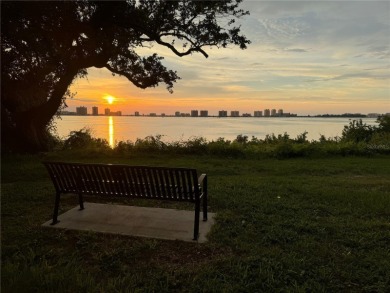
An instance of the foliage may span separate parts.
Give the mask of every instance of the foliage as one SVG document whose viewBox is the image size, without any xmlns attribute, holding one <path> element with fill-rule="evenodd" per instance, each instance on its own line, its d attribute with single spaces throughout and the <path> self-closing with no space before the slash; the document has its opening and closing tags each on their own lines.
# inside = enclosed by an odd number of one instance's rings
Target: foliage
<svg viewBox="0 0 390 293">
<path fill-rule="evenodd" d="M 1 35 L 2 85 L 1 114 L 2 135 L 16 136 L 20 149 L 29 149 L 35 151 L 47 149 L 43 139 L 46 128 L 57 111 L 64 107 L 69 87 L 75 79 L 87 75 L 87 69 L 92 67 L 105 68 L 115 75 L 122 75 L 139 88 L 155 87 L 162 83 L 166 84 L 168 91 L 172 92 L 173 85 L 179 78 L 176 72 L 168 69 L 162 64 L 163 57 L 153 53 L 149 56 L 141 56 L 136 49 L 156 45 L 165 47 L 180 57 L 198 52 L 207 58 L 206 48 L 214 47 L 223 48 L 233 44 L 243 49 L 250 43 L 240 31 L 240 27 L 235 24 L 235 20 L 249 13 L 238 8 L 241 0 L 213 1 L 175 1 L 123 0 L 113 1 L 1 1 Z"/>
<path fill-rule="evenodd" d="M 109 145 L 107 141 L 99 138 L 94 138 L 91 134 L 91 130 L 87 128 L 84 128 L 78 131 L 72 131 L 69 136 L 64 142 L 63 147 L 64 150 L 80 150 L 84 151 L 97 150 L 108 150 L 110 149 Z"/>
<path fill-rule="evenodd" d="M 372 126 L 365 123 L 363 123 L 362 119 L 358 119 L 360 120 L 354 120 L 350 121 L 349 125 L 344 126 L 344 128 L 342 132 L 342 139 L 346 141 L 363 142 L 367 142 L 370 140 L 376 129 Z"/>
<path fill-rule="evenodd" d="M 382 115 L 384 116 L 380 116 L 377 118 L 378 128 L 378 132 L 390 133 L 390 115 Z"/>
</svg>

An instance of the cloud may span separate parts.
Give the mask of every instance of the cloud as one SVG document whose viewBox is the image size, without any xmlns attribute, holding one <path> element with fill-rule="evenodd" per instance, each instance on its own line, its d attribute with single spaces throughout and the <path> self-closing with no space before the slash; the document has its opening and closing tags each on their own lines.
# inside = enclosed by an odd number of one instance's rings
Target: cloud
<svg viewBox="0 0 390 293">
<path fill-rule="evenodd" d="M 308 50 L 300 48 L 295 48 L 289 49 L 287 48 L 283 50 L 286 52 L 294 52 L 301 53 L 308 52 Z"/>
<path fill-rule="evenodd" d="M 311 82 L 322 81 L 335 81 L 339 80 L 358 79 L 365 79 L 382 80 L 386 80 L 390 79 L 390 73 L 386 73 L 382 74 L 367 72 L 360 72 L 356 73 L 349 73 L 336 76 L 329 78 L 322 78 L 320 79 L 306 80 Z"/>
</svg>

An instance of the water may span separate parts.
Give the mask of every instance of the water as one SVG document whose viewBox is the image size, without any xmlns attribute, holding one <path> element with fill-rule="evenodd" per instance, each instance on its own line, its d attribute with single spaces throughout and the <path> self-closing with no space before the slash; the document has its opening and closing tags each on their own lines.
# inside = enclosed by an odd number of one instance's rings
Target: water
<svg viewBox="0 0 390 293">
<path fill-rule="evenodd" d="M 186 140 L 192 137 L 205 137 L 208 141 L 215 140 L 221 137 L 231 140 L 235 139 L 239 134 L 246 135 L 250 138 L 254 136 L 260 139 L 264 139 L 265 135 L 274 133 L 276 135 L 286 132 L 293 138 L 306 131 L 308 132 L 307 137 L 310 140 L 318 140 L 320 136 L 331 137 L 340 136 L 344 126 L 349 124 L 350 118 L 329 118 L 305 117 L 283 118 L 272 117 L 268 118 L 264 117 L 257 118 L 251 117 L 235 118 L 229 117 L 225 118 L 211 117 L 145 117 L 141 116 L 137 117 L 131 116 L 62 116 L 62 120 L 57 120 L 57 132 L 60 137 L 64 138 L 68 136 L 71 130 L 79 130 L 84 127 L 90 128 L 94 137 L 104 138 L 113 146 L 116 142 L 129 140 L 134 142 L 138 138 L 144 138 L 150 135 L 163 135 L 163 141 L 171 141 Z M 364 118 L 363 122 L 370 125 L 375 125 L 376 118 Z"/>
</svg>

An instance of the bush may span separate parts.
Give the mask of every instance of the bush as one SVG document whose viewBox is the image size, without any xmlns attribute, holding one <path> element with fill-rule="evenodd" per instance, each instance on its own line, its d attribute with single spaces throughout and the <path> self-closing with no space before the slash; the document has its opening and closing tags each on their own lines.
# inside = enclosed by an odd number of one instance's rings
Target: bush
<svg viewBox="0 0 390 293">
<path fill-rule="evenodd" d="M 278 144 L 275 149 L 274 152 L 275 157 L 281 159 L 294 157 L 295 156 L 295 152 L 293 147 L 291 143 L 285 142 L 281 142 L 283 143 Z"/>
<path fill-rule="evenodd" d="M 84 149 L 93 150 L 91 149 L 98 150 L 111 150 L 107 140 L 92 137 L 90 129 L 84 128 L 78 131 L 72 131 L 68 137 L 64 142 L 63 149 L 66 150 L 74 150 L 81 149 L 86 150 Z"/>
<path fill-rule="evenodd" d="M 162 135 L 157 135 L 155 136 L 148 136 L 143 139 L 137 139 L 134 145 L 134 149 L 138 151 L 156 151 L 158 152 L 166 149 L 167 145 L 162 141 Z"/>
<path fill-rule="evenodd" d="M 379 122 L 378 128 L 378 132 L 386 133 L 390 133 L 390 115 L 386 115 L 378 117 L 377 122 L 378 124 Z"/>
<path fill-rule="evenodd" d="M 360 142 L 368 142 L 376 131 L 376 127 L 368 125 L 364 123 L 363 123 L 362 119 L 358 119 L 360 120 L 354 120 L 350 121 L 349 125 L 344 126 L 344 128 L 342 132 L 342 140 L 347 141 L 352 141 L 357 143 Z"/>
</svg>

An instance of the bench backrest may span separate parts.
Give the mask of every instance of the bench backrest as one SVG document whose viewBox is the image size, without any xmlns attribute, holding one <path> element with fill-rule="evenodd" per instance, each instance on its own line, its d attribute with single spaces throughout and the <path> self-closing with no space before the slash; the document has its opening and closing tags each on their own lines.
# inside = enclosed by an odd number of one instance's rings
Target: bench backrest
<svg viewBox="0 0 390 293">
<path fill-rule="evenodd" d="M 75 163 L 53 162 L 44 162 L 57 192 L 62 193 L 78 193 L 95 195 L 118 196 L 147 198 L 166 199 L 182 201 L 194 201 L 199 198 L 200 192 L 196 169 L 158 167 L 136 166 L 105 164 L 91 164 Z"/>
</svg>

